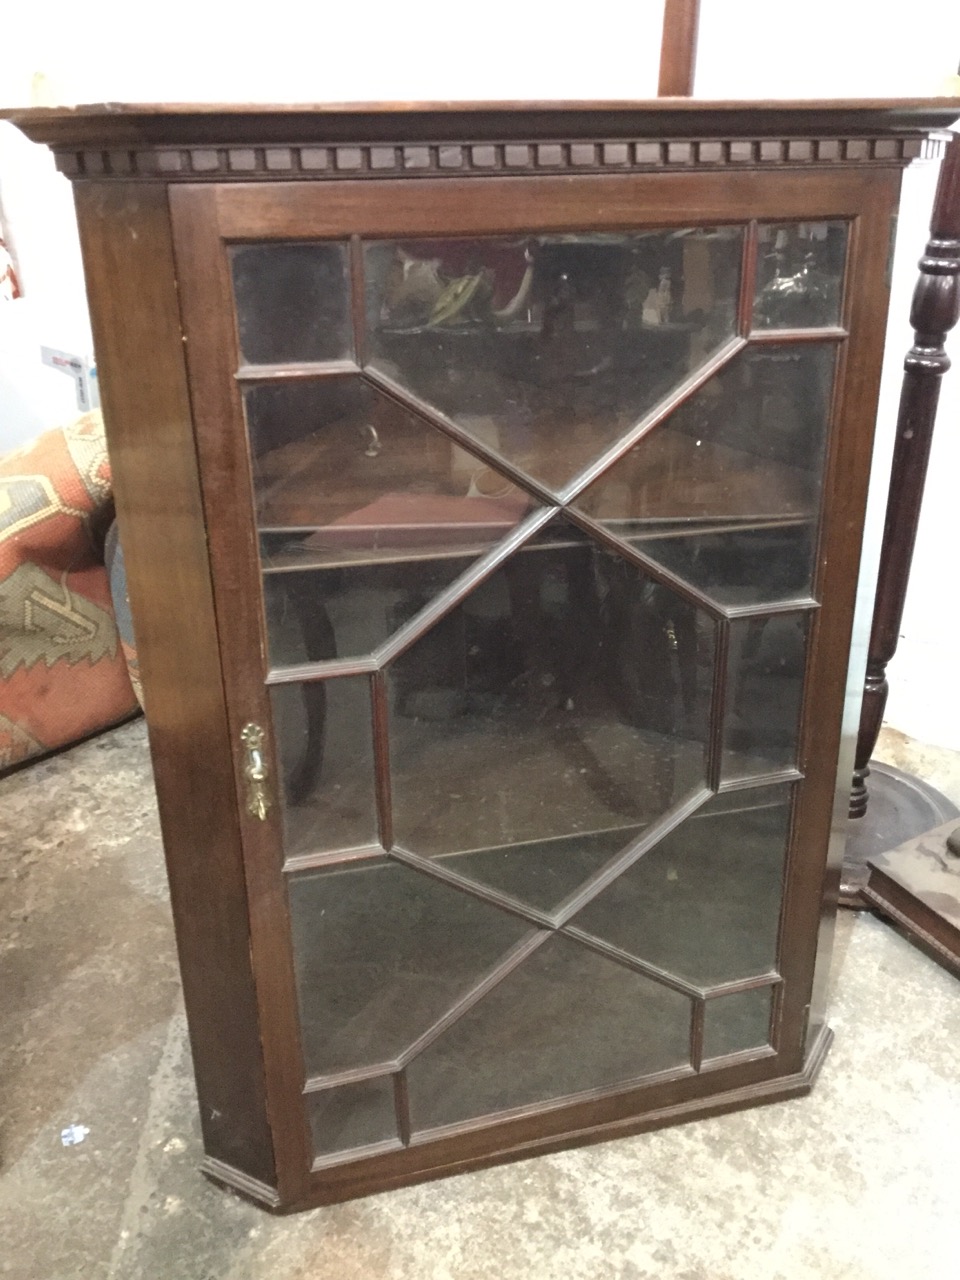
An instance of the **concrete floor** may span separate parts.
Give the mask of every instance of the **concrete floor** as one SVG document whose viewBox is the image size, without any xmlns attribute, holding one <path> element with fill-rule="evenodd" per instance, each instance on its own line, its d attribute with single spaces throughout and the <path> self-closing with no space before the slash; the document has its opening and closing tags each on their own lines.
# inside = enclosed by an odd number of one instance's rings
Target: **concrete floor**
<svg viewBox="0 0 960 1280">
<path fill-rule="evenodd" d="M 960 1274 L 960 1069 L 960 985 L 871 916 L 841 916 L 833 1024 L 838 1037 L 813 1097 L 447 1180 L 281 1220 L 209 1184 L 195 1170 L 201 1149 L 143 724 L 138 721 L 0 782 L 0 1275 L 18 1280 L 381 1280 L 529 1280 L 533 1277 L 647 1280 L 940 1280 Z M 960 753 L 934 751 L 887 733 L 881 754 L 900 767 L 916 770 L 960 803 Z M 74 1122 L 90 1129 L 82 1144 L 63 1147 L 59 1132 Z"/>
</svg>

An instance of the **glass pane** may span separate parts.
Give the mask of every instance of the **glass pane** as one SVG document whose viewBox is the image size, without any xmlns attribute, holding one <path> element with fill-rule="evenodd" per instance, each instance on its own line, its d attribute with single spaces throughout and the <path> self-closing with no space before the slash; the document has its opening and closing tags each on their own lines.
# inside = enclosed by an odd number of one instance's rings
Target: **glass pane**
<svg viewBox="0 0 960 1280">
<path fill-rule="evenodd" d="M 809 618 L 808 614 L 787 614 L 766 618 L 735 619 L 730 625 L 727 698 L 722 767 L 723 779 L 745 778 L 796 765 L 800 711 L 803 690 Z"/>
<path fill-rule="evenodd" d="M 285 836 L 285 850 L 288 855 L 351 848 L 378 842 L 373 765 L 371 706 L 367 677 L 344 677 L 323 681 L 272 687 L 270 694 L 282 779 L 281 798 Z"/>
<path fill-rule="evenodd" d="M 763 974 L 775 969 L 782 875 L 788 837 L 790 788 L 782 786 L 746 790 L 719 795 L 675 829 L 573 918 L 572 925 L 702 988 Z"/>
<path fill-rule="evenodd" d="M 757 286 L 753 325 L 758 328 L 804 328 L 839 325 L 846 254 L 848 223 L 835 222 L 767 224 L 759 227 Z"/>
<path fill-rule="evenodd" d="M 765 1046 L 769 1043 L 772 991 L 769 986 L 758 989 L 714 998 L 707 1001 L 705 1007 L 703 1059 L 722 1056 Z"/>
<path fill-rule="evenodd" d="M 418 240 L 372 243 L 365 246 L 369 363 L 547 486 L 561 487 L 605 450 L 734 333 L 742 248 L 742 229 L 725 227 L 499 238 Z"/>
<path fill-rule="evenodd" d="M 606 551 L 561 518 L 556 520 L 390 666 L 391 756 L 395 838 L 400 845 L 542 909 L 551 910 L 645 827 L 703 782 L 716 628 L 711 620 L 618 555 Z"/>
<path fill-rule="evenodd" d="M 313 1141 L 314 1155 L 319 1157 L 391 1140 L 399 1141 L 396 1122 L 392 1076 L 368 1080 L 306 1095 L 306 1103 Z"/>
<path fill-rule="evenodd" d="M 355 377 L 260 385 L 247 389 L 245 401 L 265 586 L 268 647 L 273 666 L 369 653 L 479 557 L 507 535 L 532 507 L 530 498 L 432 426 L 425 424 Z"/>
<path fill-rule="evenodd" d="M 350 293 L 346 246 L 330 243 L 238 246 L 230 251 L 241 359 L 248 364 L 268 364 L 338 360 L 351 357 L 353 344 Z"/>
<path fill-rule="evenodd" d="M 575 505 L 623 539 L 724 605 L 779 601 L 809 595 L 835 362 L 833 345 L 749 347 L 727 365 L 584 492 Z"/>
<path fill-rule="evenodd" d="M 528 923 L 391 860 L 374 858 L 290 877 L 290 904 L 304 1052 L 308 1074 L 315 1075 L 390 1061 L 441 1017 L 531 929 Z"/>
<path fill-rule="evenodd" d="M 690 1003 L 687 998 L 601 956 L 562 936 L 552 937 L 411 1062 L 408 1072 L 413 1128 L 424 1129 L 596 1088 L 610 1087 L 689 1063 Z"/>
</svg>

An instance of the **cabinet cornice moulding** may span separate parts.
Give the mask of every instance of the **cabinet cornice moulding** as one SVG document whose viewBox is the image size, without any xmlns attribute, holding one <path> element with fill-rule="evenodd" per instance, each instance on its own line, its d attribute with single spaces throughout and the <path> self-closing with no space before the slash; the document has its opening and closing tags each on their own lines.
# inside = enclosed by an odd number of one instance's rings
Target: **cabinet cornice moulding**
<svg viewBox="0 0 960 1280">
<path fill-rule="evenodd" d="M 354 177 L 481 176 L 492 174 L 583 173 L 858 165 L 902 165 L 922 155 L 937 156 L 943 143 L 927 136 L 960 117 L 960 100 L 940 99 L 875 102 L 711 103 L 688 99 L 665 99 L 637 103 L 413 104 L 294 107 L 240 106 L 93 106 L 0 112 L 33 139 L 54 148 L 59 169 L 71 178 L 172 181 L 309 179 Z"/>
</svg>

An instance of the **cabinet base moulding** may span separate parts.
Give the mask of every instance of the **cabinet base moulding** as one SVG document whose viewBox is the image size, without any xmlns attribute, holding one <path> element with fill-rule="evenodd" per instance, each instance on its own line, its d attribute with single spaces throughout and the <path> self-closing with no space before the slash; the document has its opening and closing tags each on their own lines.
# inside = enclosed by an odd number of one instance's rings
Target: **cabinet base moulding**
<svg viewBox="0 0 960 1280">
<path fill-rule="evenodd" d="M 281 1206 L 281 1197 L 275 1188 L 214 1157 L 204 1156 L 200 1166 L 201 1172 L 213 1182 L 236 1192 L 245 1198 L 274 1211 L 278 1211 Z"/>
<path fill-rule="evenodd" d="M 795 1073 L 667 1106 L 638 1115 L 479 1154 L 473 1157 L 386 1177 L 375 1174 L 350 1181 L 342 1177 L 348 1170 L 341 1165 L 337 1182 L 317 1185 L 296 1202 L 284 1204 L 276 1190 L 219 1160 L 204 1156 L 200 1169 L 211 1180 L 280 1215 L 339 1203 L 382 1192 L 565 1150 L 633 1136 L 686 1123 L 807 1096 L 812 1091 L 835 1037 L 829 1026 L 822 1026 L 814 1037 L 802 1070 Z"/>
</svg>

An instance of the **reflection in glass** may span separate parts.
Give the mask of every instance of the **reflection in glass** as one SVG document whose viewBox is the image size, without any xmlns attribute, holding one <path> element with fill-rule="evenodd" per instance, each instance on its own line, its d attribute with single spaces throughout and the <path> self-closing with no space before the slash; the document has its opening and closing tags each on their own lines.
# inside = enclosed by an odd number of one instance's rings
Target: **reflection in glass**
<svg viewBox="0 0 960 1280">
<path fill-rule="evenodd" d="M 752 990 L 708 999 L 705 1006 L 703 1058 L 708 1059 L 766 1046 L 770 1037 L 771 1000 L 772 990 L 769 986 Z"/>
<path fill-rule="evenodd" d="M 653 982 L 563 936 L 553 936 L 410 1063 L 408 1074 L 413 1126 L 417 1131 L 595 1088 L 616 1086 L 656 1072 L 689 1064 L 690 1003 L 686 997 Z"/>
<path fill-rule="evenodd" d="M 742 228 L 723 227 L 501 238 L 413 240 L 372 243 L 365 246 L 370 364 L 548 486 L 561 487 L 600 454 L 734 333 L 742 247 Z"/>
<path fill-rule="evenodd" d="M 348 358 L 352 353 L 353 340 L 346 246 L 334 243 L 237 245 L 230 252 L 241 360 L 249 364 L 328 361 Z"/>
<path fill-rule="evenodd" d="M 775 970 L 782 873 L 789 827 L 789 787 L 779 786 L 733 792 L 717 796 L 675 829 L 573 918 L 571 925 L 623 949 L 630 954 L 703 988 L 759 975 Z"/>
<path fill-rule="evenodd" d="M 273 666 L 366 654 L 380 644 L 481 555 L 506 536 L 531 507 L 531 499 L 474 456 L 355 377 L 267 384 L 247 388 L 245 400 L 265 585 L 268 647 Z"/>
<path fill-rule="evenodd" d="M 725 605 L 772 602 L 809 595 L 835 359 L 833 345 L 750 347 L 736 357 L 584 492 L 575 505 L 659 563 Z"/>
<path fill-rule="evenodd" d="M 530 924 L 396 862 L 375 858 L 296 875 L 290 878 L 290 906 L 304 1054 L 308 1076 L 390 1061 L 442 1016 L 530 930 Z"/>
<path fill-rule="evenodd" d="M 722 606 L 732 607 L 808 598 L 814 550 L 815 528 L 808 522 L 759 529 L 698 532 L 688 527 L 679 536 L 637 537 L 629 540 L 641 551 L 662 566 L 702 591 Z"/>
<path fill-rule="evenodd" d="M 365 677 L 342 677 L 318 682 L 273 686 L 270 695 L 281 776 L 281 794 L 286 854 L 291 855 L 343 849 L 376 843 L 377 837 L 369 680 Z"/>
<path fill-rule="evenodd" d="M 475 895 L 504 895 L 533 912 L 553 913 L 676 805 L 705 786 L 717 632 L 710 616 L 626 558 L 630 546 L 726 607 L 804 599 L 811 594 L 836 346 L 777 343 L 747 346 L 585 491 L 576 505 L 626 547 L 618 555 L 559 515 L 386 667 L 390 782 L 379 790 L 398 845 L 469 885 L 470 893 L 389 857 L 358 856 L 379 839 L 369 679 L 356 676 L 270 687 L 286 855 L 357 851 L 354 859 L 289 875 L 289 903 L 306 1072 L 313 1077 L 391 1063 L 420 1041 L 407 1073 L 414 1128 L 422 1130 L 689 1067 L 690 1000 L 585 946 L 586 934 L 704 989 L 774 973 L 792 788 L 755 785 L 713 797 L 574 915 L 569 934 L 534 935 L 535 924 Z M 534 510 L 533 500 L 428 418 L 452 418 L 481 451 L 514 464 L 555 492 L 592 464 L 735 335 L 744 231 L 734 228 L 378 242 L 365 245 L 366 375 L 330 369 L 243 385 L 261 560 L 268 655 L 273 668 L 367 655 L 408 623 Z M 343 244 L 239 245 L 230 250 L 242 361 L 258 365 L 351 360 L 354 346 L 348 258 Z M 808 616 L 733 619 L 722 747 L 722 779 L 743 781 L 794 764 Z M 845 224 L 761 226 L 755 324 L 765 329 L 838 324 L 846 243 Z M 305 1100 L 317 1158 L 399 1141 L 390 1076 L 313 1092 Z M 703 1049 L 708 1060 L 767 1044 L 772 988 L 707 999 Z M 522 940 L 543 943 L 467 1009 L 464 1004 Z"/>
<path fill-rule="evenodd" d="M 844 222 L 802 223 L 761 224 L 758 230 L 757 292 L 754 313 L 754 326 L 758 328 L 807 328 L 839 325 L 846 252 L 848 223 Z"/>
<path fill-rule="evenodd" d="M 552 909 L 656 818 L 703 783 L 715 633 L 712 621 L 621 557 L 603 549 L 562 519 L 557 519 L 390 666 L 392 787 L 395 837 L 400 846 L 442 861 L 447 868 L 543 909 Z"/>
<path fill-rule="evenodd" d="M 398 1141 L 392 1077 L 371 1079 L 307 1094 L 305 1098 L 316 1158 L 392 1140 Z"/>
<path fill-rule="evenodd" d="M 796 765 L 800 709 L 803 689 L 809 616 L 805 614 L 782 614 L 767 618 L 735 619 L 730 625 L 727 699 L 725 717 L 722 774 L 724 780 L 749 777 Z"/>
</svg>

